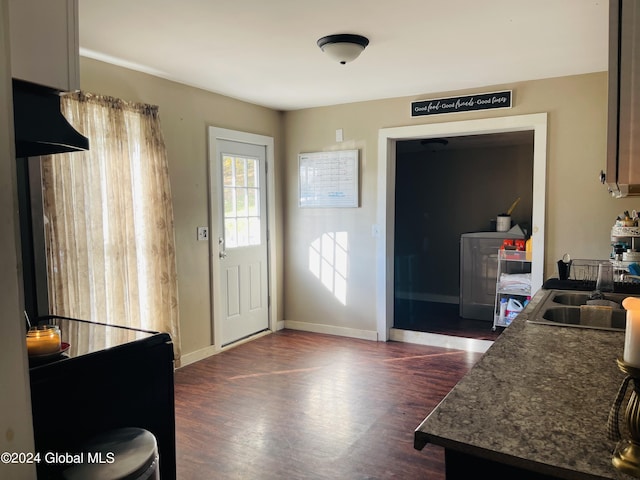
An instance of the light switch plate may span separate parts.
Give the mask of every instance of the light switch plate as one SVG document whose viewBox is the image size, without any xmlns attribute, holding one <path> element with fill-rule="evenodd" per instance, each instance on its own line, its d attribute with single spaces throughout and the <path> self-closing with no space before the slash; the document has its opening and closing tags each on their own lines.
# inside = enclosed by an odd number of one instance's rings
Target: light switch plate
<svg viewBox="0 0 640 480">
<path fill-rule="evenodd" d="M 209 240 L 208 227 L 204 226 L 201 226 L 197 228 L 197 240 L 200 241 L 207 241 Z"/>
</svg>

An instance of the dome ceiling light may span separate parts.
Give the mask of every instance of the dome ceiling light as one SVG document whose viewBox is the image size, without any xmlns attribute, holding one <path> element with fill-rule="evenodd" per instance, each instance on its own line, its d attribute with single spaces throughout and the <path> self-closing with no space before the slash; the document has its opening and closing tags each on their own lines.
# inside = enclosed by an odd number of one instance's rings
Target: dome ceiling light
<svg viewBox="0 0 640 480">
<path fill-rule="evenodd" d="M 320 38 L 317 42 L 318 47 L 331 58 L 343 65 L 356 59 L 370 42 L 365 36 L 353 34 L 335 34 Z"/>
<path fill-rule="evenodd" d="M 438 145 L 443 147 L 447 145 L 448 145 L 449 141 L 447 139 L 443 138 L 427 138 L 420 141 L 421 145 L 425 146 Z"/>
</svg>

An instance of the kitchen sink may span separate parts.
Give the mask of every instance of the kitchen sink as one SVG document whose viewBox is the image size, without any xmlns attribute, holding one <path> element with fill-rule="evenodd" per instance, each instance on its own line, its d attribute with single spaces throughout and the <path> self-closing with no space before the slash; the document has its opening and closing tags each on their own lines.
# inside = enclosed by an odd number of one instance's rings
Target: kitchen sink
<svg viewBox="0 0 640 480">
<path fill-rule="evenodd" d="M 602 298 L 595 301 L 591 299 L 591 292 L 571 292 L 559 290 L 550 290 L 528 317 L 528 322 L 539 324 L 558 326 L 620 331 L 624 331 L 626 324 L 626 313 L 621 304 L 624 299 L 631 295 L 611 293 L 604 294 Z"/>
<path fill-rule="evenodd" d="M 553 295 L 553 302 L 559 304 L 573 306 L 586 305 L 589 298 L 589 294 L 577 293 L 562 293 Z"/>
<path fill-rule="evenodd" d="M 594 328 L 612 330 L 624 330 L 626 325 L 626 311 L 621 309 L 615 310 L 610 307 L 587 306 L 586 309 L 582 308 L 562 307 L 551 307 L 545 310 L 542 316 L 543 320 L 556 324 L 568 326 L 577 326 L 585 328 Z"/>
<path fill-rule="evenodd" d="M 594 303 L 590 298 L 591 294 L 584 292 L 576 293 L 578 292 L 557 292 L 553 291 L 551 299 L 554 303 L 570 306 L 576 306 L 587 305 L 590 303 Z M 615 294 L 603 294 L 603 300 L 605 300 L 608 305 L 614 308 L 622 308 L 621 301 L 629 295 Z"/>
</svg>

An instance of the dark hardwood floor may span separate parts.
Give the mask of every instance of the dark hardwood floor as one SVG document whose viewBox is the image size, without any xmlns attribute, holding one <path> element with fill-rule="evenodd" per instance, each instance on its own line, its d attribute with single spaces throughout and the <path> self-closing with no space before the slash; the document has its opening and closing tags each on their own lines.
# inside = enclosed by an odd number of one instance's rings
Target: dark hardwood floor
<svg viewBox="0 0 640 480">
<path fill-rule="evenodd" d="M 497 327 L 495 331 L 492 330 L 492 321 L 466 319 L 459 316 L 459 304 L 404 300 L 396 300 L 395 307 L 395 328 L 422 332 L 433 333 L 485 340 L 495 340 L 502 331 L 503 327 Z"/>
<path fill-rule="evenodd" d="M 252 341 L 177 370 L 175 377 L 177 456 L 178 480 L 240 479 L 244 480 L 317 479 L 371 479 L 444 479 L 444 453 L 440 447 L 430 445 L 420 452 L 413 448 L 413 430 L 482 355 L 477 353 L 396 342 L 377 342 L 288 330 L 284 330 Z"/>
</svg>

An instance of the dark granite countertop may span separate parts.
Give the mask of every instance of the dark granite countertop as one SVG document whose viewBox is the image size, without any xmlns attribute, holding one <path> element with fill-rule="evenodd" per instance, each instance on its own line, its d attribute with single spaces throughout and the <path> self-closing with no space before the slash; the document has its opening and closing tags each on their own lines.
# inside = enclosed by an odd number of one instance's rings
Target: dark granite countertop
<svg viewBox="0 0 640 480">
<path fill-rule="evenodd" d="M 527 307 L 500 336 L 472 369 L 452 390 L 415 431 L 415 448 L 422 449 L 428 442 L 464 453 L 562 478 L 631 478 L 612 467 L 611 455 L 616 443 L 607 439 L 607 422 L 608 414 L 624 375 L 616 366 L 616 359 L 623 354 L 624 332 L 540 325 L 527 322 L 528 317 L 548 292 L 541 289 Z"/>
</svg>

